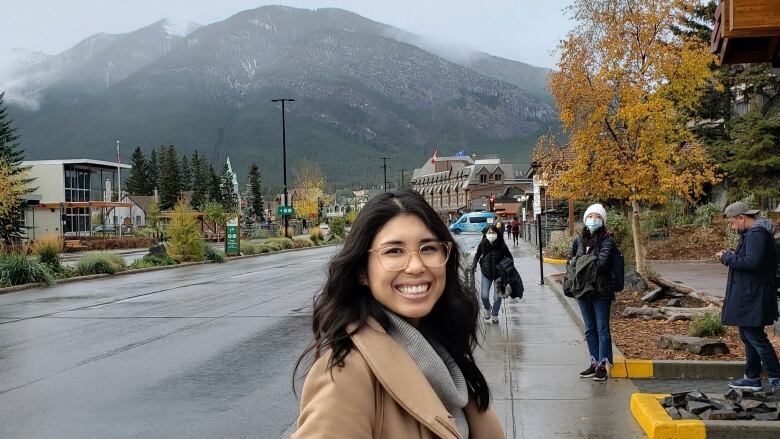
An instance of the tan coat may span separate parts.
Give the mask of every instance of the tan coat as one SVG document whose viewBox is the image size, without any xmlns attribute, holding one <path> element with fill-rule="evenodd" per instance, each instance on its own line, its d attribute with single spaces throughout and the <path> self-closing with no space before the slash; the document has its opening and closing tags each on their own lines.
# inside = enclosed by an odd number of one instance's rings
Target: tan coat
<svg viewBox="0 0 780 439">
<path fill-rule="evenodd" d="M 402 347 L 392 339 L 376 321 L 370 320 L 368 325 L 352 337 L 355 347 L 346 357 L 343 368 L 333 367 L 332 374 L 326 370 L 331 354 L 324 355 L 315 362 L 306 378 L 301 396 L 300 415 L 297 422 L 297 430 L 290 439 L 435 439 L 462 439 L 453 419 L 418 367 Z M 470 430 L 469 439 L 504 439 L 499 420 L 491 408 L 484 412 L 479 412 L 471 396 L 465 410 Z"/>
</svg>

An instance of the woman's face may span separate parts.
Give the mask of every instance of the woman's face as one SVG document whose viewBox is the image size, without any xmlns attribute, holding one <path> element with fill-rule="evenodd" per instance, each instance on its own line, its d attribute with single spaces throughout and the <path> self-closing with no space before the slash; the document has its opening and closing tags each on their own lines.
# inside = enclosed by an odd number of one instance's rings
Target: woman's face
<svg viewBox="0 0 780 439">
<path fill-rule="evenodd" d="M 431 268 L 424 265 L 417 251 L 426 241 L 438 241 L 438 239 L 416 215 L 401 214 L 393 218 L 382 227 L 375 237 L 371 245 L 371 249 L 379 249 L 385 247 L 403 247 L 415 253 L 410 254 L 408 263 L 402 271 L 388 271 L 381 265 L 379 253 L 375 251 L 369 253 L 367 272 L 367 282 L 372 294 L 376 300 L 389 310 L 416 326 L 421 318 L 429 314 L 443 293 L 446 280 L 446 265 Z"/>
</svg>

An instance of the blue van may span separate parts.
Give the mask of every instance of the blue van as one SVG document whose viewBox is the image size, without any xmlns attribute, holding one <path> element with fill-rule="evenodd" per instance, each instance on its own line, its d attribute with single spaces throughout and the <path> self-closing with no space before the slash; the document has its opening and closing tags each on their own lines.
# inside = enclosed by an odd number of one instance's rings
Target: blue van
<svg viewBox="0 0 780 439">
<path fill-rule="evenodd" d="M 463 214 L 460 218 L 449 226 L 450 231 L 455 234 L 459 234 L 463 232 L 481 232 L 486 227 L 494 223 L 495 221 L 495 214 L 492 212 L 472 212 Z"/>
</svg>

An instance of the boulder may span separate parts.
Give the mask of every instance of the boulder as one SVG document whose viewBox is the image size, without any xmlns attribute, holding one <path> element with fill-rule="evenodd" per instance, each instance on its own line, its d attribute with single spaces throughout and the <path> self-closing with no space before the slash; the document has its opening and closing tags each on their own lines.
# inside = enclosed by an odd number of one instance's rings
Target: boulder
<svg viewBox="0 0 780 439">
<path fill-rule="evenodd" d="M 702 338 L 676 335 L 664 334 L 656 338 L 656 343 L 657 347 L 664 349 L 685 350 L 691 353 L 708 356 L 711 355 L 719 355 L 729 353 L 729 349 L 722 341 L 715 339 Z"/>
<path fill-rule="evenodd" d="M 626 272 L 624 279 L 625 283 L 624 282 L 625 288 L 629 291 L 636 292 L 640 292 L 645 291 L 648 287 L 647 281 L 636 271 Z"/>
<path fill-rule="evenodd" d="M 668 307 L 680 307 L 681 304 L 680 299 L 676 298 L 673 298 L 668 301 L 666 305 Z"/>
<path fill-rule="evenodd" d="M 167 252 L 166 247 L 162 244 L 158 244 L 149 248 L 149 255 L 152 256 L 159 257 L 161 258 L 166 256 Z"/>
</svg>

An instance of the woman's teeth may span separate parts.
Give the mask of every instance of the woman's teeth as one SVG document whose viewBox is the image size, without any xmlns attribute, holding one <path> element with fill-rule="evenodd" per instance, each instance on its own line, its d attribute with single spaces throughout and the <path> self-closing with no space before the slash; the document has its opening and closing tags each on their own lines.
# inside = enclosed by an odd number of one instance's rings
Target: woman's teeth
<svg viewBox="0 0 780 439">
<path fill-rule="evenodd" d="M 428 289 L 428 285 L 406 286 L 399 286 L 398 289 L 402 294 L 411 295 L 424 294 Z"/>
</svg>

